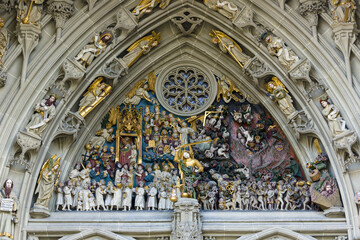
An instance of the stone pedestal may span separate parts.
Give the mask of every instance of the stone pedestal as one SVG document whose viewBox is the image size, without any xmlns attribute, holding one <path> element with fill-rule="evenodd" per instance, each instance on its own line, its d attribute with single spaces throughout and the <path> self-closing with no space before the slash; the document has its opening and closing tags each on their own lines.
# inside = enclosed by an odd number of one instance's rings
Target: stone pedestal
<svg viewBox="0 0 360 240">
<path fill-rule="evenodd" d="M 190 239 L 195 240 L 203 240 L 202 235 L 201 228 L 202 228 L 200 212 L 200 205 L 196 199 L 188 198 L 180 198 L 174 205 L 174 213 L 172 223 L 172 227 L 171 240 L 186 240 Z"/>
<path fill-rule="evenodd" d="M 343 166 L 344 170 L 346 170 L 349 164 L 357 162 L 360 160 L 358 156 L 356 156 L 352 149 L 353 145 L 358 142 L 357 141 L 357 135 L 355 132 L 351 131 L 347 131 L 337 136 L 333 139 L 333 143 L 336 150 L 338 151 L 342 150 L 348 153 L 349 155 L 348 159 L 344 159 Z"/>
<path fill-rule="evenodd" d="M 50 216 L 50 213 L 48 208 L 46 207 L 36 205 L 35 204 L 33 208 L 32 208 L 30 212 L 30 216 L 33 218 L 46 218 Z"/>
</svg>

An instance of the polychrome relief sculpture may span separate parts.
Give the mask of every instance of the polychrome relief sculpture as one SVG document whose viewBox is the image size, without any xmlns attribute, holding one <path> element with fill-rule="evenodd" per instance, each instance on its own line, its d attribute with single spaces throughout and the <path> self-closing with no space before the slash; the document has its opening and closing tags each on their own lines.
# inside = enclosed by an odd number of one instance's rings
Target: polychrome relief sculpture
<svg viewBox="0 0 360 240">
<path fill-rule="evenodd" d="M 12 180 L 10 179 L 6 179 L 0 192 L 0 238 L 3 239 L 14 239 L 15 230 L 14 226 L 18 221 L 17 216 L 16 218 L 16 213 L 19 204 L 18 199 L 14 193 L 12 192 L 14 184 Z"/>
<path fill-rule="evenodd" d="M 53 118 L 55 116 L 56 110 L 56 104 L 57 96 L 54 94 L 50 94 L 48 98 L 44 99 L 34 107 L 34 112 L 29 123 L 27 124 L 26 129 L 28 132 L 41 136 L 44 131 L 46 127 Z"/>
<path fill-rule="evenodd" d="M 17 19 L 24 24 L 30 24 L 39 25 L 42 15 L 43 6 L 44 0 L 20 0 L 18 6 L 18 14 Z"/>
<path fill-rule="evenodd" d="M 329 0 L 329 4 L 332 15 L 333 18 L 336 23 L 350 23 L 350 22 L 354 23 L 355 21 L 355 12 L 356 8 L 355 1 L 353 0 Z"/>
<path fill-rule="evenodd" d="M 113 39 L 113 34 L 110 32 L 105 32 L 101 34 L 96 34 L 93 38 L 78 54 L 75 58 L 75 60 L 79 62 L 82 66 L 87 67 L 94 61 L 94 59 L 103 53 L 111 43 Z"/>
<path fill-rule="evenodd" d="M 112 107 L 102 122 L 103 131 L 109 133 L 98 142 L 94 137 L 86 146 L 81 162 L 76 163 L 67 181 L 59 185 L 59 203 L 66 202 L 63 207 L 59 204 L 59 210 L 70 210 L 89 211 L 95 207 L 100 210 L 168 210 L 174 208 L 174 203 L 183 198 L 197 198 L 202 209 L 218 210 L 318 210 L 318 206 L 311 202 L 310 189 L 303 177 L 303 173 L 294 153 L 284 134 L 263 106 L 248 102 L 241 92 L 229 79 L 216 77 L 221 81 L 213 99 L 218 95 L 218 99 L 200 113 L 190 117 L 175 114 L 176 104 L 183 104 L 179 101 L 173 101 L 173 109 L 163 107 L 161 101 L 156 100 L 163 91 L 157 87 L 151 92 L 152 87 L 145 87 L 146 84 L 153 85 L 156 73 L 150 73 L 147 80 L 141 80 L 131 92 L 122 105 Z M 276 79 L 273 84 L 273 93 L 286 116 L 289 106 L 282 108 L 282 97 L 289 97 L 282 84 Z M 180 71 L 179 75 L 163 74 L 172 80 L 168 83 L 185 80 L 183 75 L 198 71 L 187 66 L 186 71 Z M 196 80 L 195 74 L 189 74 L 187 81 Z M 188 91 L 198 91 L 197 84 Z M 166 71 L 177 73 L 177 67 Z M 133 99 L 139 89 L 137 98 Z"/>
<path fill-rule="evenodd" d="M 166 8 L 170 3 L 171 0 L 141 0 L 138 4 L 133 10 L 132 12 L 137 19 L 139 19 L 145 15 L 151 13 L 155 7 L 156 8 L 158 6 L 162 9 Z"/>
<path fill-rule="evenodd" d="M 205 0 L 203 1 L 206 6 L 211 9 L 217 11 L 224 16 L 229 19 L 234 19 L 238 11 L 238 7 L 233 3 L 229 1 L 213 0 Z"/>
</svg>

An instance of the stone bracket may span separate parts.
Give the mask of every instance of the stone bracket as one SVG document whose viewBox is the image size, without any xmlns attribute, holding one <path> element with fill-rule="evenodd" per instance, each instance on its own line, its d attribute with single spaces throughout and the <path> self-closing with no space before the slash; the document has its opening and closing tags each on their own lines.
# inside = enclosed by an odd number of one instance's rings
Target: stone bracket
<svg viewBox="0 0 360 240">
<path fill-rule="evenodd" d="M 66 92 L 72 92 L 76 87 L 80 81 L 84 76 L 86 71 L 86 69 L 77 62 L 73 60 L 69 59 L 65 59 L 62 65 L 62 69 L 64 73 L 64 77 L 59 84 L 61 89 Z M 70 82 L 70 86 L 68 87 L 65 86 L 68 81 Z"/>
<path fill-rule="evenodd" d="M 253 26 L 255 29 L 257 26 L 253 21 L 253 12 L 249 7 L 245 6 L 238 12 L 238 13 L 234 19 L 233 22 L 234 25 L 240 28 L 243 28 L 249 26 Z"/>
<path fill-rule="evenodd" d="M 85 121 L 83 117 L 82 117 L 77 113 L 69 112 L 65 114 L 65 116 L 61 121 L 59 126 L 54 136 L 56 136 L 54 138 L 61 135 L 72 135 L 74 140 L 75 140 L 80 129 L 84 124 Z"/>
<path fill-rule="evenodd" d="M 260 78 L 271 75 L 275 75 L 274 71 L 264 62 L 256 57 L 254 57 L 248 61 L 244 66 L 245 71 L 248 75 L 252 76 L 254 81 L 257 86 L 259 85 L 258 78 Z"/>
<path fill-rule="evenodd" d="M 300 110 L 302 111 L 297 111 L 290 116 L 289 118 L 289 122 L 290 126 L 294 129 L 296 137 L 298 140 L 300 138 L 300 134 L 312 133 L 316 132 L 315 128 L 314 127 L 314 123 L 310 117 L 308 116 L 304 110 Z"/>
<path fill-rule="evenodd" d="M 352 163 L 359 162 L 360 160 L 359 156 L 356 155 L 352 150 L 353 145 L 358 141 L 357 135 L 355 132 L 351 131 L 346 131 L 333 139 L 333 142 L 334 146 L 337 151 L 344 151 L 348 153 L 349 155 L 348 159 L 344 159 L 343 166 L 345 172 L 348 167 L 348 165 Z"/>
<path fill-rule="evenodd" d="M 16 141 L 18 145 L 19 145 L 21 149 L 21 153 L 19 157 L 10 160 L 9 165 L 13 165 L 17 164 L 24 165 L 26 169 L 30 172 L 30 171 L 32 165 L 33 164 L 25 159 L 25 155 L 28 151 L 33 150 L 37 151 L 40 147 L 42 142 L 40 137 L 34 134 L 22 131 L 21 131 L 19 132 L 18 132 Z"/>
</svg>

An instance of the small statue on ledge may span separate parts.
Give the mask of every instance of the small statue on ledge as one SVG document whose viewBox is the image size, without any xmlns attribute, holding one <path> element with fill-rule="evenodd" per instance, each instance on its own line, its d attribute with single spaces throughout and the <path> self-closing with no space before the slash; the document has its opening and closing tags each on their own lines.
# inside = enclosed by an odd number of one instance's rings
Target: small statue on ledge
<svg viewBox="0 0 360 240">
<path fill-rule="evenodd" d="M 14 223 L 16 224 L 18 221 L 15 214 L 17 210 L 19 202 L 16 196 L 12 191 L 14 183 L 11 179 L 6 179 L 3 185 L 3 189 L 0 192 L 0 236 L 7 237 L 7 239 L 14 239 L 14 236 L 13 236 L 15 232 L 14 227 Z"/>
</svg>

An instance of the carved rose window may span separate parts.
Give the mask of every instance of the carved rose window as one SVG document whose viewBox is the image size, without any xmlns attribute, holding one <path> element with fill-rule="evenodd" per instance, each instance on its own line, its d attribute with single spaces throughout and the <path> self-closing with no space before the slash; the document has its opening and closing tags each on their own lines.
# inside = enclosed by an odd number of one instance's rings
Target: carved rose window
<svg viewBox="0 0 360 240">
<path fill-rule="evenodd" d="M 157 90 L 157 94 L 160 98 L 159 100 L 166 109 L 179 115 L 186 116 L 191 116 L 207 109 L 214 99 L 212 92 L 212 89 L 217 85 L 212 85 L 208 76 L 201 70 L 195 67 L 178 67 L 171 70 L 160 80 L 161 86 L 160 96 Z"/>
</svg>

